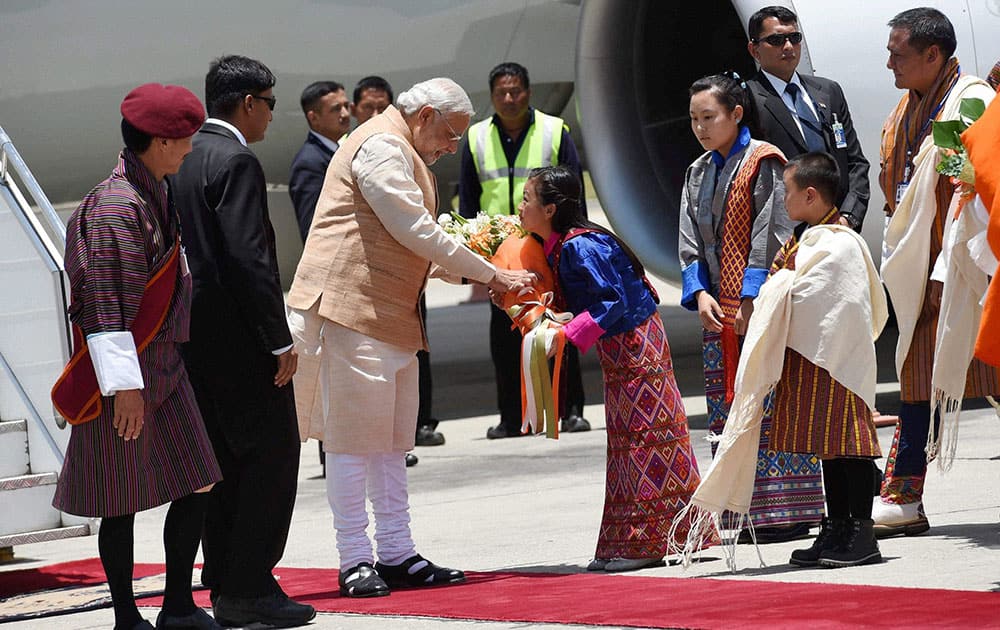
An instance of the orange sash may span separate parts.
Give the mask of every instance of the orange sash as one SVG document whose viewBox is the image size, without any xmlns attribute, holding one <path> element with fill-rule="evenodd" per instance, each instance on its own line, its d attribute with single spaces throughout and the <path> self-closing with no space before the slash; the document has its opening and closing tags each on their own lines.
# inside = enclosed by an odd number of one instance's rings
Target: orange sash
<svg viewBox="0 0 1000 630">
<path fill-rule="evenodd" d="M 784 163 L 784 156 L 777 147 L 766 143 L 759 146 L 748 155 L 734 178 L 726 202 L 722 230 L 722 249 L 720 259 L 720 287 L 719 304 L 724 314 L 721 338 L 726 392 L 725 403 L 730 405 L 734 396 L 736 375 L 739 359 L 739 342 L 734 328 L 735 317 L 741 305 L 741 295 L 744 276 L 750 252 L 753 219 L 752 215 L 754 182 L 758 174 L 761 162 L 768 157 L 777 157 Z"/>
<path fill-rule="evenodd" d="M 987 232 L 987 238 L 994 255 L 1000 258 L 1000 154 L 997 150 L 997 140 L 1000 136 L 1000 99 L 994 99 L 981 117 L 962 134 L 962 139 L 975 170 L 975 188 L 990 216 Z M 975 347 L 975 357 L 991 365 L 1000 366 L 1000 287 L 995 271 L 988 289 Z"/>
<path fill-rule="evenodd" d="M 102 412 L 102 397 L 88 347 L 81 328 L 74 324 L 73 329 L 74 354 L 51 390 L 52 402 L 57 412 L 73 425 L 83 424 L 97 417 Z M 129 329 L 135 340 L 137 352 L 141 353 L 159 332 L 167 316 L 175 288 L 177 269 L 180 257 L 180 240 L 177 239 L 166 261 L 147 283 L 136 317 Z"/>
</svg>

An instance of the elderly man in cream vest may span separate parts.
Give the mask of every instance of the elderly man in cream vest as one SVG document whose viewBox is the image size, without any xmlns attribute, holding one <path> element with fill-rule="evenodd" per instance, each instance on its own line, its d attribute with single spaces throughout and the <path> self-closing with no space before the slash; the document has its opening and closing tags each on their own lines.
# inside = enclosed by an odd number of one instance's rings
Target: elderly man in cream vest
<svg viewBox="0 0 1000 630">
<path fill-rule="evenodd" d="M 411 535 L 404 455 L 413 448 L 418 400 L 417 350 L 427 349 L 426 336 L 417 306 L 430 274 L 452 280 L 466 278 L 501 292 L 520 289 L 533 281 L 530 273 L 499 270 L 441 230 L 435 220 L 438 201 L 435 179 L 429 168 L 443 153 L 454 153 L 474 111 L 466 93 L 451 79 L 439 78 L 416 84 L 397 98 L 397 105 L 359 126 L 344 142 L 330 163 L 302 257 L 288 297 L 292 333 L 303 359 L 296 382 L 302 438 L 322 438 L 326 452 L 328 496 L 334 518 L 340 565 L 340 594 L 353 597 L 388 596 L 391 587 L 436 586 L 464 581 L 463 572 L 438 566 L 417 555 Z M 378 563 L 367 535 L 366 493 L 373 505 Z"/>
</svg>

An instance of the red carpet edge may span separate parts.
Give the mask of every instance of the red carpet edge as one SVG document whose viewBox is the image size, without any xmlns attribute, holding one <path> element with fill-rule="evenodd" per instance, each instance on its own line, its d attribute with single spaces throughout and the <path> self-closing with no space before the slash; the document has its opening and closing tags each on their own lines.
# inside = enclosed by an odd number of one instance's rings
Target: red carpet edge
<svg viewBox="0 0 1000 630">
<path fill-rule="evenodd" d="M 388 597 L 358 600 L 338 596 L 336 569 L 277 568 L 281 586 L 293 599 L 312 604 L 319 612 L 389 615 L 490 621 L 577 624 L 655 628 L 729 628 L 752 627 L 787 628 L 923 628 L 946 627 L 1000 628 L 1000 593 L 987 592 L 818 583 L 792 583 L 768 581 L 633 576 L 586 573 L 566 574 L 501 572 L 469 572 L 466 584 L 434 589 L 396 590 Z M 33 591 L 104 582 L 99 560 L 91 559 L 26 570 L 0 572 L 0 597 Z M 139 564 L 135 572 L 136 578 L 164 571 L 162 564 Z M 140 598 L 139 606 L 159 607 L 162 597 Z M 208 591 L 195 592 L 198 604 L 208 607 Z"/>
</svg>

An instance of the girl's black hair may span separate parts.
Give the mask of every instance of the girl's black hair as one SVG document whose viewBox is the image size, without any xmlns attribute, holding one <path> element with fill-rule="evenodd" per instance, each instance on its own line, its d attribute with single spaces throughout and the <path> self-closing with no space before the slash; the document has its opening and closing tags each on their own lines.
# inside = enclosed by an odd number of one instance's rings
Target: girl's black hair
<svg viewBox="0 0 1000 630">
<path fill-rule="evenodd" d="M 689 89 L 689 96 L 708 90 L 712 90 L 720 103 L 731 113 L 738 104 L 743 107 L 743 113 L 741 124 L 749 128 L 751 137 L 761 138 L 758 116 L 754 100 L 746 84 L 735 71 L 728 71 L 720 74 L 705 76 L 695 81 Z"/>
<path fill-rule="evenodd" d="M 642 263 L 630 247 L 620 238 L 605 228 L 589 220 L 583 215 L 581 201 L 582 186 L 578 177 L 572 170 L 564 166 L 548 166 L 532 169 L 527 178 L 536 182 L 536 191 L 542 205 L 554 204 L 556 209 L 552 219 L 553 230 L 564 234 L 573 228 L 581 228 L 593 230 L 611 236 L 628 256 L 637 276 L 642 278 L 645 273 Z"/>
</svg>

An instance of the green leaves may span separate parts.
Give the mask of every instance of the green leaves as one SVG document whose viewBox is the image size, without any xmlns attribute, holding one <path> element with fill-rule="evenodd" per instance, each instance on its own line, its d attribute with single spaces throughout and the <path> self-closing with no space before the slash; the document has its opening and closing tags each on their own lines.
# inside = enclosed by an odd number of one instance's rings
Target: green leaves
<svg viewBox="0 0 1000 630">
<path fill-rule="evenodd" d="M 965 161 L 965 157 L 961 154 L 957 154 L 944 155 L 936 167 L 936 171 L 941 174 L 951 177 L 959 177 L 962 171 Z"/>
<path fill-rule="evenodd" d="M 947 149 L 953 149 L 957 151 L 963 151 L 964 147 L 961 141 L 960 134 L 968 127 L 962 120 L 949 120 L 947 121 L 935 121 L 933 124 L 933 136 L 934 144 L 940 148 Z"/>
<path fill-rule="evenodd" d="M 941 159 L 935 168 L 938 173 L 955 178 L 969 185 L 974 185 L 974 172 L 961 139 L 961 134 L 984 113 L 986 106 L 982 99 L 974 98 L 967 98 L 960 101 L 959 120 L 934 121 L 932 131 L 934 144 L 941 150 Z"/>
<path fill-rule="evenodd" d="M 968 98 L 961 101 L 959 113 L 962 120 L 967 121 L 967 125 L 970 125 L 981 117 L 985 110 L 986 106 L 982 99 L 974 98 Z"/>
</svg>

